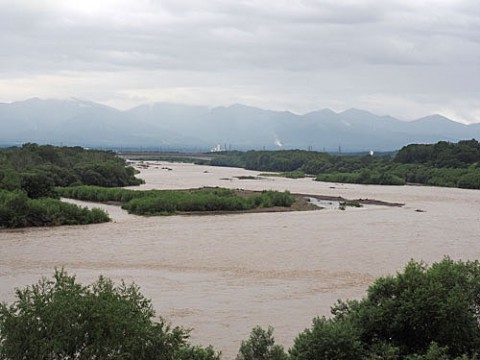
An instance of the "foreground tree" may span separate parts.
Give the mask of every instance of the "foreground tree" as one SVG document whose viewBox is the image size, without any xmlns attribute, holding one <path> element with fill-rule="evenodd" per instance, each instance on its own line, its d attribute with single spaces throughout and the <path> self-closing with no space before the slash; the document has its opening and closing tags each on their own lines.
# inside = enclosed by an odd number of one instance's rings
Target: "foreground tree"
<svg viewBox="0 0 480 360">
<path fill-rule="evenodd" d="M 361 328 L 362 339 L 370 344 L 380 340 L 398 347 L 401 353 L 406 354 L 417 353 L 422 354 L 427 351 L 433 342 L 442 347 L 446 347 L 450 356 L 470 355 L 480 352 L 480 262 L 455 262 L 448 258 L 429 267 L 423 264 L 411 261 L 406 267 L 403 273 L 379 279 L 369 288 L 367 298 L 358 303 L 352 303 L 351 315 Z"/>
<path fill-rule="evenodd" d="M 10 307 L 5 304 L 0 305 L 0 359 L 159 359 L 163 360 L 180 359 L 216 360 L 219 356 L 210 348 L 191 347 L 187 342 L 188 331 L 177 327 L 172 328 L 163 320 L 153 321 L 155 314 L 150 301 L 143 296 L 135 284 L 127 285 L 123 282 L 116 287 L 111 280 L 101 277 L 94 283 L 88 286 L 83 286 L 62 270 L 56 270 L 52 280 L 44 278 L 36 284 L 15 292 L 17 300 Z"/>
<path fill-rule="evenodd" d="M 328 320 L 324 318 L 314 320 L 312 328 L 305 331 L 298 335 L 290 352 L 291 358 L 297 360 L 351 359 L 416 360 L 425 360 L 476 359 L 480 351 L 480 262 L 456 262 L 447 258 L 429 267 L 421 263 L 411 261 L 405 268 L 404 272 L 396 275 L 377 279 L 369 289 L 367 297 L 359 301 L 339 302 L 332 308 L 333 318 Z"/>
<path fill-rule="evenodd" d="M 281 345 L 276 345 L 273 335 L 273 328 L 271 327 L 265 330 L 258 326 L 251 330 L 249 339 L 245 341 L 242 341 L 236 360 L 286 360 L 289 358 Z"/>
<path fill-rule="evenodd" d="M 364 348 L 364 344 L 360 341 L 358 329 L 348 320 L 342 320 L 319 318 L 315 318 L 311 329 L 307 329 L 296 337 L 294 345 L 290 351 L 291 359 L 296 360 L 339 360 L 362 359 L 365 352 Z"/>
<path fill-rule="evenodd" d="M 298 334 L 288 356 L 281 346 L 275 344 L 272 327 L 265 330 L 259 327 L 253 329 L 248 340 L 243 341 L 236 360 L 350 360 L 479 360 L 480 348 L 480 262 L 455 262 L 448 258 L 429 267 L 412 260 L 401 274 L 377 279 L 369 289 L 367 297 L 357 301 L 338 302 L 332 309 L 333 318 L 315 318 L 312 327 Z M 177 327 L 172 328 L 162 320 L 155 322 L 151 302 L 140 293 L 138 286 L 121 283 L 118 287 L 102 276 L 90 286 L 83 286 L 63 271 L 56 271 L 52 280 L 44 279 L 37 284 L 16 292 L 17 299 L 12 305 L 0 304 L 0 359 L 149 359 L 172 360 L 219 360 L 220 356 L 213 348 L 193 346 L 188 343 L 188 331 Z"/>
</svg>

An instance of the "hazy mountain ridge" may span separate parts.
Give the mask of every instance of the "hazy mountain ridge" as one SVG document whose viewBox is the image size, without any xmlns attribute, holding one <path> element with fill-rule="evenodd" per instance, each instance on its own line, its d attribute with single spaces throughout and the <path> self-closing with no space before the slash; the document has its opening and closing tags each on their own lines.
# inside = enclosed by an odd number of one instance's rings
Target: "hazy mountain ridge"
<svg viewBox="0 0 480 360">
<path fill-rule="evenodd" d="M 272 111 L 239 104 L 213 108 L 163 103 L 143 105 L 124 111 L 96 103 L 74 99 L 66 100 L 43 100 L 35 98 L 8 104 L 0 103 L 0 144 L 14 144 L 32 142 L 72 145 L 115 147 L 146 147 L 171 149 L 180 148 L 190 148 L 207 149 L 216 144 L 235 149 L 282 148 L 311 148 L 318 150 L 336 151 L 340 148 L 344 151 L 383 150 L 394 150 L 410 143 L 432 143 L 440 140 L 455 141 L 462 139 L 480 138 L 480 124 L 464 125 L 440 115 L 432 115 L 409 122 L 399 120 L 390 116 L 379 116 L 364 110 L 352 109 L 337 113 L 326 109 L 299 115 L 286 111 Z"/>
</svg>

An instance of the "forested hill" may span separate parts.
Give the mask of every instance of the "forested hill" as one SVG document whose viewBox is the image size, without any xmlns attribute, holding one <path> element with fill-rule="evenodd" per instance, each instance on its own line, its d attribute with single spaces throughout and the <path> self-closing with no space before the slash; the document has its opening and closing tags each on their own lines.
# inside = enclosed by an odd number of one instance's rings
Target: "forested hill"
<svg viewBox="0 0 480 360">
<path fill-rule="evenodd" d="M 91 210 L 83 209 L 71 204 L 60 202 L 55 190 L 55 186 L 88 185 L 96 185 L 108 187 L 135 185 L 142 184 L 142 180 L 136 178 L 134 169 L 126 166 L 125 160 L 119 158 L 112 152 L 92 150 L 87 150 L 80 147 L 68 147 L 40 146 L 36 144 L 26 144 L 19 148 L 8 148 L 0 150 L 0 228 L 7 227 L 40 226 L 70 224 L 82 224 L 109 221 L 108 216 L 103 211 L 96 209 Z"/>
<path fill-rule="evenodd" d="M 241 167 L 252 170 L 280 172 L 289 177 L 299 177 L 305 174 L 315 175 L 317 180 L 321 181 L 342 182 L 366 184 L 401 185 L 408 183 L 453 187 L 480 189 L 480 144 L 475 140 L 464 140 L 456 143 L 442 141 L 435 144 L 412 144 L 404 147 L 398 151 L 396 155 L 386 156 L 365 155 L 361 156 L 338 156 L 325 153 L 298 150 L 282 151 L 225 152 L 218 155 L 211 161 L 211 165 Z"/>
<path fill-rule="evenodd" d="M 283 150 L 296 148 L 335 151 L 340 147 L 344 151 L 392 151 L 411 143 L 433 143 L 441 140 L 454 142 L 471 137 L 480 138 L 480 123 L 466 125 L 438 115 L 432 115 L 411 121 L 403 121 L 387 115 L 378 115 L 359 109 L 351 109 L 337 113 L 327 108 L 305 114 L 296 114 L 286 111 L 274 111 L 238 104 L 225 107 L 208 107 L 161 103 L 141 105 L 130 110 L 122 111 L 100 104 L 73 99 L 69 100 L 53 100 L 31 99 L 24 101 L 5 104 L 0 103 L 0 144 L 15 144 L 28 142 L 77 145 L 92 147 L 160 149 L 166 151 L 182 149 L 187 151 L 206 150 L 218 145 L 225 149 L 245 150 L 252 149 Z"/>
</svg>

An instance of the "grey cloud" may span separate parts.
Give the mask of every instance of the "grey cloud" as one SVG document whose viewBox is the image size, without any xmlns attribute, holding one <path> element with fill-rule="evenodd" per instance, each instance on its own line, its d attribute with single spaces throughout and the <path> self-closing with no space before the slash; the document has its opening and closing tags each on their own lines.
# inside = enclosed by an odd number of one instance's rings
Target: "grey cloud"
<svg viewBox="0 0 480 360">
<path fill-rule="evenodd" d="M 158 82 L 168 73 L 168 83 L 181 82 L 192 73 L 202 74 L 192 78 L 188 85 L 199 89 L 206 78 L 219 85 L 223 91 L 240 83 L 247 91 L 288 92 L 291 87 L 310 100 L 331 92 L 348 102 L 363 98 L 366 93 L 407 97 L 411 94 L 431 94 L 432 99 L 446 92 L 453 96 L 472 98 L 479 95 L 479 88 L 474 80 L 478 79 L 480 51 L 480 6 L 477 1 L 357 1 L 309 0 L 269 2 L 265 1 L 185 0 L 144 1 L 128 2 L 129 8 L 111 6 L 99 14 L 78 13 L 61 6 L 30 7 L 26 1 L 0 1 L 0 73 L 2 77 L 75 73 L 117 73 L 123 78 L 149 72 L 153 83 Z M 145 80 L 143 88 L 154 85 Z"/>
<path fill-rule="evenodd" d="M 432 44 L 428 39 L 432 34 L 432 30 L 421 28 L 414 32 L 406 26 L 402 29 L 384 21 L 390 16 L 384 8 L 377 9 L 375 4 L 342 6 L 335 2 L 327 2 L 321 7 L 321 2 L 305 1 L 276 7 L 269 9 L 260 2 L 219 2 L 211 1 L 195 6 L 190 2 L 169 2 L 164 8 L 170 11 L 171 22 L 156 21 L 155 14 L 150 15 L 150 22 L 140 22 L 123 24 L 115 21 L 115 17 L 98 19 L 79 18 L 69 19 L 68 15 L 54 12 L 38 13 L 38 19 L 29 24 L 15 21 L 23 30 L 10 40 L 7 49 L 13 49 L 27 59 L 34 58 L 39 66 L 50 66 L 54 69 L 80 69 L 84 68 L 104 70 L 110 66 L 111 70 L 124 67 L 204 70 L 257 67 L 272 67 L 289 70 L 312 70 L 354 62 L 377 63 L 406 63 L 417 64 L 430 63 L 438 50 L 442 56 L 441 45 Z M 27 10 L 26 15 L 29 21 L 34 17 Z M 20 17 L 17 10 L 14 18 Z"/>
</svg>

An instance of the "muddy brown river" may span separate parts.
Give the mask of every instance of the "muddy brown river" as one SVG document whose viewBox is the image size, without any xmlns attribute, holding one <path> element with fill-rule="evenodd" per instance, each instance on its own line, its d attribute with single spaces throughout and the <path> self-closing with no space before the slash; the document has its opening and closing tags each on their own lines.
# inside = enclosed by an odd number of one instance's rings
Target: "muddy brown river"
<svg viewBox="0 0 480 360">
<path fill-rule="evenodd" d="M 140 175 L 147 183 L 142 188 L 174 189 L 213 186 L 259 190 L 268 189 L 351 198 L 365 198 L 404 203 L 403 207 L 370 206 L 358 209 L 348 208 L 344 211 L 331 209 L 317 211 L 196 216 L 143 217 L 128 215 L 116 206 L 100 206 L 109 212 L 114 221 L 106 224 L 0 231 L 0 301 L 12 302 L 15 288 L 34 283 L 42 276 L 51 276 L 55 267 L 63 267 L 84 283 L 93 281 L 101 274 L 116 280 L 135 281 L 152 301 L 157 313 L 177 325 L 192 328 L 192 342 L 204 345 L 211 344 L 223 352 L 225 360 L 234 358 L 241 341 L 247 338 L 252 327 L 273 325 L 276 341 L 289 348 L 296 334 L 310 326 L 312 318 L 319 315 L 328 315 L 330 306 L 339 298 L 360 298 L 375 278 L 401 270 L 407 261 L 412 258 L 430 263 L 448 255 L 454 259 L 480 259 L 480 191 L 413 186 L 370 186 L 316 182 L 311 179 L 290 179 L 266 177 L 255 180 L 239 180 L 237 176 L 256 176 L 260 173 L 241 169 L 200 166 L 188 164 L 151 163 Z"/>
</svg>

